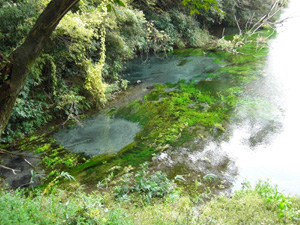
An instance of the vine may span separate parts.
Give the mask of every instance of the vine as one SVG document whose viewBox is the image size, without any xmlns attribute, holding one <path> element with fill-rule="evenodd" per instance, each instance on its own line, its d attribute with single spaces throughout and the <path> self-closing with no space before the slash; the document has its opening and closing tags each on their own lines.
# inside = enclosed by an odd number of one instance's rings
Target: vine
<svg viewBox="0 0 300 225">
<path fill-rule="evenodd" d="M 102 15 L 103 21 L 100 28 L 100 46 L 101 44 L 100 53 L 100 58 L 98 62 L 94 64 L 89 60 L 86 61 L 87 71 L 87 76 L 85 82 L 85 87 L 92 95 L 95 100 L 96 104 L 98 107 L 102 105 L 106 102 L 105 93 L 105 86 L 102 80 L 102 73 L 105 62 L 106 54 L 106 48 L 105 44 L 106 36 L 105 21 L 104 19 L 107 15 L 107 10 L 106 5 L 107 1 L 103 1 L 100 6 L 100 10 L 101 8 L 103 12 Z"/>
</svg>

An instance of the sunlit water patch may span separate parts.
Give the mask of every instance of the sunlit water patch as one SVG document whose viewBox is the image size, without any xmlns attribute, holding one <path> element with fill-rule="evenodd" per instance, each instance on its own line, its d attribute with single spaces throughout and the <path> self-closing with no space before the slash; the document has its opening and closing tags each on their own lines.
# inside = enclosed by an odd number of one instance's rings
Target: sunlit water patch
<svg viewBox="0 0 300 225">
<path fill-rule="evenodd" d="M 299 58 L 298 54 L 300 51 L 299 32 L 297 28 L 300 22 L 300 1 L 293 0 L 282 15 L 282 19 L 289 18 L 283 24 L 278 26 L 278 35 L 270 42 L 270 51 L 265 69 L 266 77 L 250 87 L 255 94 L 255 98 L 262 100 L 256 104 L 244 104 L 238 111 L 238 116 L 241 122 L 234 127 L 230 141 L 222 143 L 221 148 L 231 156 L 239 170 L 239 175 L 235 184 L 235 188 L 240 188 L 243 180 L 247 180 L 254 184 L 259 179 L 270 179 L 272 183 L 277 184 L 280 190 L 293 194 L 300 194 L 300 152 L 299 141 L 300 113 L 299 98 L 300 94 L 299 83 Z"/>
<path fill-rule="evenodd" d="M 132 143 L 137 132 L 139 132 L 141 128 L 137 123 L 130 122 L 122 119 L 110 118 L 109 116 L 101 114 L 93 118 L 88 119 L 83 122 L 82 126 L 79 125 L 72 129 L 64 129 L 54 135 L 59 144 L 63 145 L 67 149 L 75 153 L 84 153 L 89 156 L 94 156 L 104 154 L 116 153 L 128 144 Z"/>
</svg>

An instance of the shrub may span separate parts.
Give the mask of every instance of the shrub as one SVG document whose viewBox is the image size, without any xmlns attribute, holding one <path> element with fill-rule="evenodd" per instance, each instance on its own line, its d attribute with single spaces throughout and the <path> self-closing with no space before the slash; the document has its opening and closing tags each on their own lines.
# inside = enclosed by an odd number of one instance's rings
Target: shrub
<svg viewBox="0 0 300 225">
<path fill-rule="evenodd" d="M 0 51 L 8 56 L 12 51 L 14 49 L 21 43 L 29 32 L 36 19 L 37 19 L 39 7 L 42 7 L 35 1 L 22 1 L 15 3 L 9 0 L 5 1 L 2 0 L 0 10 Z"/>
<path fill-rule="evenodd" d="M 169 45 L 176 48 L 193 47 L 202 47 L 206 45 L 211 39 L 207 32 L 200 29 L 200 25 L 195 18 L 175 9 L 168 12 L 162 14 L 158 14 L 153 12 L 149 17 L 153 19 L 155 27 L 159 30 L 163 30 L 167 34 L 169 38 Z"/>
</svg>

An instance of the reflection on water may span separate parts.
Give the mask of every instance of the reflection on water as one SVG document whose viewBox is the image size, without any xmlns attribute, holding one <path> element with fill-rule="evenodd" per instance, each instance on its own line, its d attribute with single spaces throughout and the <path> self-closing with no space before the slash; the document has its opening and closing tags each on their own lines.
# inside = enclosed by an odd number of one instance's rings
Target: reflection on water
<svg viewBox="0 0 300 225">
<path fill-rule="evenodd" d="M 128 144 L 132 143 L 137 132 L 139 132 L 141 128 L 137 123 L 133 123 L 122 119 L 115 119 L 105 115 L 101 114 L 97 116 L 83 121 L 83 127 L 78 126 L 68 131 L 67 129 L 62 130 L 54 135 L 58 142 L 58 143 L 62 145 L 67 149 L 75 153 L 84 153 L 89 156 L 93 156 L 103 154 L 115 153 L 119 151 Z"/>
<path fill-rule="evenodd" d="M 299 83 L 300 85 L 299 58 L 300 46 L 298 29 L 300 22 L 300 1 L 296 0 L 291 0 L 289 6 L 282 15 L 282 19 L 289 18 L 284 24 L 278 26 L 278 35 L 270 42 L 270 51 L 267 62 L 266 71 L 267 75 L 264 81 L 259 83 L 256 88 L 257 95 L 266 98 L 271 101 L 274 108 L 272 111 L 264 114 L 270 120 L 267 122 L 263 122 L 258 119 L 254 124 L 252 120 L 247 120 L 242 124 L 235 127 L 230 141 L 222 144 L 221 148 L 231 154 L 232 159 L 236 160 L 236 164 L 239 169 L 239 175 L 236 184 L 236 188 L 240 187 L 243 180 L 246 179 L 252 183 L 256 183 L 258 179 L 270 179 L 271 183 L 278 184 L 280 190 L 283 190 L 289 193 L 300 195 L 300 148 L 298 140 L 299 139 L 300 117 L 300 107 L 299 102 L 300 92 Z M 274 135 L 270 135 L 273 131 L 278 132 Z"/>
</svg>

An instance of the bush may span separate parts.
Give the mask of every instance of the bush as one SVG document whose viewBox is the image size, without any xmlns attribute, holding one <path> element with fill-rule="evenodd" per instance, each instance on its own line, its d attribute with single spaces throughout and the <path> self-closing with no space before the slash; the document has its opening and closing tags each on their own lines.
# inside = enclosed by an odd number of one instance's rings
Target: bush
<svg viewBox="0 0 300 225">
<path fill-rule="evenodd" d="M 290 197 L 278 192 L 276 186 L 272 186 L 267 182 L 259 182 L 254 188 L 246 184 L 245 188 L 236 192 L 230 196 L 217 196 L 211 200 L 200 205 L 194 204 L 189 196 L 183 196 L 180 191 L 175 192 L 171 195 L 164 196 L 161 201 L 156 201 L 155 204 L 146 204 L 139 207 L 129 202 L 119 202 L 114 200 L 109 192 L 100 194 L 95 192 L 88 195 L 83 192 L 79 189 L 69 192 L 58 190 L 57 187 L 53 187 L 53 191 L 47 194 L 43 194 L 38 191 L 25 192 L 21 190 L 11 191 L 0 189 L 0 217 L 1 225 L 20 224 L 196 224 L 228 224 L 232 225 L 241 224 L 299 224 L 300 214 L 300 199 L 295 197 Z M 132 195 L 137 201 L 140 200 L 138 195 Z M 137 173 L 137 177 L 140 177 L 139 173 L 144 173 L 143 169 Z"/>
<path fill-rule="evenodd" d="M 71 193 L 67 193 L 63 191 L 59 191 L 55 194 L 51 194 L 50 196 L 44 196 L 39 193 L 31 194 L 28 197 L 22 190 L 12 191 L 6 191 L 1 188 L 0 193 L 1 204 L 0 207 L 0 220 L 2 225 L 19 224 L 73 224 L 95 224 L 97 220 L 101 221 L 103 215 L 105 214 L 103 204 L 102 205 L 103 200 L 101 196 L 97 195 L 92 195 L 88 196 L 83 193 L 78 193 L 75 195 Z"/>
<path fill-rule="evenodd" d="M 200 24 L 196 21 L 195 17 L 189 16 L 178 10 L 174 9 L 169 12 L 166 12 L 162 14 L 158 14 L 154 12 L 148 18 L 152 18 L 155 26 L 158 30 L 164 31 L 164 33 L 168 35 L 169 39 L 169 48 L 175 48 L 198 47 L 202 47 L 206 45 L 211 39 L 207 32 L 200 29 Z"/>
<path fill-rule="evenodd" d="M 12 50 L 19 46 L 29 32 L 34 23 L 37 18 L 40 5 L 35 2 L 37 1 L 24 1 L 16 3 L 10 0 L 6 1 L 1 0 L 0 17 L 0 51 L 7 56 L 12 52 Z"/>
</svg>

